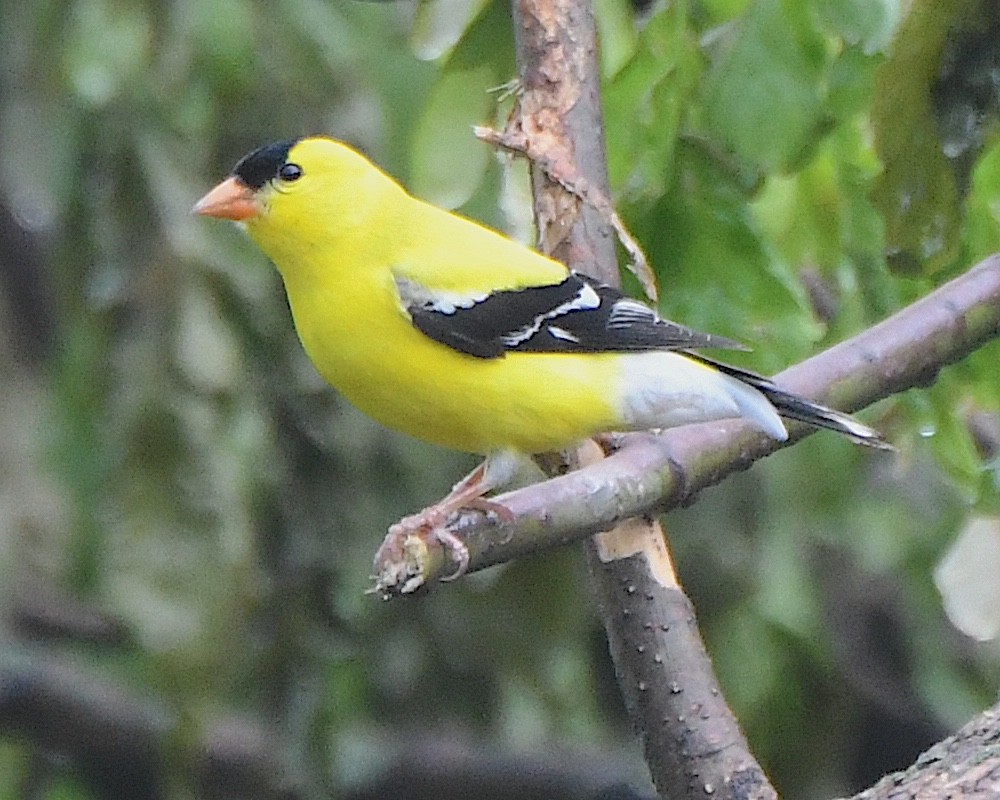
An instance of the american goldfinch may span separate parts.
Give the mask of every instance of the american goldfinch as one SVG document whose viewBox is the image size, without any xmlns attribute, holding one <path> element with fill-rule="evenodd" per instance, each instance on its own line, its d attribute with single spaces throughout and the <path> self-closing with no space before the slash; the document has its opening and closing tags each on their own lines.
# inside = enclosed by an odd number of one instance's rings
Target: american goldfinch
<svg viewBox="0 0 1000 800">
<path fill-rule="evenodd" d="M 648 306 L 474 222 L 418 200 L 359 153 L 331 137 L 313 136 L 266 145 L 241 158 L 231 175 L 204 196 L 193 209 L 197 214 L 237 221 L 281 273 L 300 341 L 321 375 L 359 409 L 385 425 L 441 446 L 487 455 L 485 464 L 460 483 L 422 524 L 442 522 L 452 510 L 473 504 L 512 477 L 516 456 L 558 450 L 601 432 L 664 428 L 738 416 L 777 441 L 788 437 L 780 416 L 839 432 L 864 445 L 885 446 L 879 434 L 851 417 L 781 390 L 766 378 L 694 353 L 696 349 L 740 347 L 728 339 L 696 332 L 662 318 Z"/>
</svg>

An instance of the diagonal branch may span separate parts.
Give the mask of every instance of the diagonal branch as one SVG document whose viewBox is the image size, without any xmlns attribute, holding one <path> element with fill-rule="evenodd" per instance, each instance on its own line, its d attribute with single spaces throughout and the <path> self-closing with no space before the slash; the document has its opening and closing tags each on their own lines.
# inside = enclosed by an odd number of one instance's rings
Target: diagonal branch
<svg viewBox="0 0 1000 800">
<path fill-rule="evenodd" d="M 737 421 L 674 428 L 660 435 L 636 434 L 621 436 L 621 449 L 610 457 L 578 471 L 495 498 L 512 512 L 512 521 L 501 525 L 475 512 L 463 513 L 448 528 L 469 547 L 471 572 L 606 530 L 623 519 L 664 511 L 690 503 L 697 493 L 811 432 L 803 426 L 792 426 L 789 443 L 774 442 Z M 858 410 L 876 401 L 911 388 L 931 385 L 940 369 L 959 360 L 1000 336 L 1000 254 L 989 257 L 968 271 L 870 329 L 780 373 L 775 379 L 782 387 L 848 411 Z M 451 567 L 445 552 L 415 552 L 410 566 L 429 582 L 447 575 Z"/>
<path fill-rule="evenodd" d="M 513 513 L 515 525 L 494 525 L 473 514 L 460 517 L 449 531 L 467 545 L 473 569 L 606 530 L 587 542 L 588 561 L 623 696 L 643 746 L 653 781 L 664 800 L 716 797 L 770 800 L 777 795 L 753 757 L 733 715 L 723 699 L 697 628 L 693 608 L 678 584 L 662 530 L 647 514 L 688 500 L 697 492 L 779 447 L 739 423 L 690 427 L 661 437 L 629 437 L 623 450 L 611 459 L 592 458 L 585 446 L 567 458 L 578 463 L 596 462 L 577 473 L 497 499 Z M 514 114 L 498 141 L 516 143 L 530 157 L 540 249 L 569 265 L 610 281 L 617 277 L 608 219 L 594 199 L 608 196 L 600 108 L 594 23 L 589 0 L 513 0 L 513 16 L 521 90 Z M 997 263 L 992 261 L 951 286 L 951 295 L 937 296 L 852 341 L 781 375 L 779 381 L 789 389 L 850 410 L 930 378 L 941 367 L 997 334 Z M 416 588 L 450 568 L 436 537 L 413 536 L 401 542 L 388 539 L 376 559 L 377 589 L 386 595 Z"/>
</svg>

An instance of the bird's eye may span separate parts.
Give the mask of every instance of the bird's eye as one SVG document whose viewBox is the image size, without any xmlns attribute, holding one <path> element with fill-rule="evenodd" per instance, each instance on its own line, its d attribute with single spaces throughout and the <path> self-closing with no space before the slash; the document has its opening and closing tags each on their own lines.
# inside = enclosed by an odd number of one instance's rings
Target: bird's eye
<svg viewBox="0 0 1000 800">
<path fill-rule="evenodd" d="M 303 174 L 303 170 L 299 165 L 292 163 L 284 163 L 279 170 L 278 175 L 283 181 L 291 182 L 300 178 Z"/>
</svg>

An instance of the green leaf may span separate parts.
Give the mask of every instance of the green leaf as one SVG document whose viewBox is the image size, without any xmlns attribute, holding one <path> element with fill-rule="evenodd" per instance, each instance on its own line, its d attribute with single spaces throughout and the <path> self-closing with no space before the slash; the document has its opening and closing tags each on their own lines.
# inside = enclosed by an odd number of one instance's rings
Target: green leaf
<svg viewBox="0 0 1000 800">
<path fill-rule="evenodd" d="M 500 0 L 495 0 L 468 29 L 443 66 L 422 108 L 414 130 L 411 153 L 410 189 L 417 195 L 445 208 L 455 208 L 462 205 L 475 193 L 489 162 L 491 149 L 472 135 L 471 126 L 491 120 L 497 101 L 493 91 L 513 74 L 510 18 L 506 5 Z"/>
<path fill-rule="evenodd" d="M 595 23 L 599 39 L 602 74 L 608 76 L 616 74 L 635 52 L 638 40 L 631 5 L 625 0 L 595 0 L 594 5 Z"/>
<path fill-rule="evenodd" d="M 805 4 L 763 0 L 752 5 L 748 13 L 729 31 L 722 51 L 716 59 L 706 80 L 704 101 L 705 120 L 712 134 L 740 159 L 767 169 L 786 168 L 800 159 L 803 152 L 816 141 L 825 124 L 825 113 L 822 103 L 826 61 L 826 42 L 809 21 Z"/>
<path fill-rule="evenodd" d="M 841 216 L 844 211 L 838 183 L 837 164 L 827 148 L 801 171 L 789 176 L 773 175 L 768 178 L 753 205 L 756 218 L 768 232 L 769 238 L 777 244 L 784 259 L 791 263 L 829 268 L 837 264 L 843 256 L 841 245 Z"/>
<path fill-rule="evenodd" d="M 685 109 L 700 71 L 700 57 L 693 36 L 688 30 L 683 3 L 672 3 L 661 10 L 648 21 L 640 36 L 637 49 L 630 60 L 604 89 L 605 125 L 610 181 L 615 191 L 631 199 L 642 196 L 655 198 L 662 195 L 669 177 L 675 144 Z"/>
<path fill-rule="evenodd" d="M 900 5 L 894 0 L 816 0 L 813 4 L 818 18 L 822 24 L 850 45 L 858 45 L 867 56 L 887 49 L 900 19 Z"/>
<path fill-rule="evenodd" d="M 972 173 L 971 189 L 966 202 L 966 217 L 963 232 L 963 240 L 965 255 L 964 262 L 973 263 L 1000 249 L 1000 140 L 997 140 L 982 155 Z"/>
<path fill-rule="evenodd" d="M 971 383 L 969 370 L 962 364 L 940 373 L 933 386 L 916 396 L 908 398 L 917 418 L 915 426 L 928 443 L 938 465 L 954 486 L 962 492 L 969 503 L 974 503 L 981 489 L 982 460 L 977 450 L 962 410 L 971 407 L 969 387 Z"/>
<path fill-rule="evenodd" d="M 938 126 L 934 116 L 931 93 L 940 68 L 941 53 L 948 32 L 968 0 L 916 0 L 896 39 L 893 54 L 878 71 L 871 114 L 877 150 L 884 163 L 884 171 L 874 188 L 873 197 L 886 220 L 887 251 L 892 269 L 903 274 L 932 274 L 953 263 L 958 254 L 960 210 L 957 190 L 950 167 L 941 149 Z"/>
<path fill-rule="evenodd" d="M 411 29 L 411 45 L 416 56 L 424 60 L 434 60 L 444 55 L 457 43 L 472 21 L 476 19 L 490 0 L 421 0 L 418 5 Z"/>
<path fill-rule="evenodd" d="M 878 166 L 859 124 L 842 125 L 825 139 L 814 159 L 796 174 L 769 176 L 752 204 L 755 220 L 784 263 L 797 274 L 805 267 L 816 272 L 834 293 L 831 326 L 838 336 L 850 334 L 874 319 L 883 317 L 886 309 L 873 292 L 858 290 L 869 280 L 877 283 L 884 275 L 884 241 L 881 220 L 867 196 Z"/>
<path fill-rule="evenodd" d="M 844 47 L 831 64 L 827 77 L 825 111 L 839 122 L 846 122 L 859 115 L 866 115 L 870 106 L 875 72 L 882 61 L 882 56 L 873 56 L 865 54 L 860 46 Z"/>
<path fill-rule="evenodd" d="M 755 350 L 753 367 L 772 372 L 808 351 L 808 345 L 822 333 L 807 311 L 804 292 L 780 258 L 770 248 L 758 229 L 748 206 L 745 186 L 709 153 L 688 143 L 678 149 L 674 183 L 669 193 L 633 227 L 661 275 L 661 286 L 666 314 L 694 327 L 720 333 L 750 344 Z"/>
<path fill-rule="evenodd" d="M 702 0 L 699 4 L 699 10 L 708 15 L 711 24 L 718 24 L 732 19 L 745 11 L 746 7 L 750 4 L 750 0 Z"/>
</svg>

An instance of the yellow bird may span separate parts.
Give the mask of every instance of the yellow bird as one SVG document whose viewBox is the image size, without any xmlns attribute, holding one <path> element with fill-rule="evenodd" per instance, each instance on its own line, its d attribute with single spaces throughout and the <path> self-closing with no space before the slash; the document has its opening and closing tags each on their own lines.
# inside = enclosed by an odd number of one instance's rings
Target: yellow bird
<svg viewBox="0 0 1000 800">
<path fill-rule="evenodd" d="M 851 417 L 781 390 L 766 378 L 691 352 L 703 348 L 740 348 L 734 341 L 694 331 L 662 318 L 648 306 L 474 222 L 420 201 L 355 150 L 331 138 L 313 136 L 265 145 L 239 160 L 231 175 L 197 202 L 194 213 L 237 221 L 281 273 L 300 341 L 321 375 L 359 409 L 386 426 L 448 448 L 487 455 L 483 465 L 458 484 L 443 502 L 427 510 L 416 525 L 439 527 L 458 507 L 491 505 L 482 496 L 509 481 L 523 455 L 559 450 L 601 432 L 665 428 L 738 416 L 777 441 L 788 437 L 780 416 L 839 432 L 864 445 L 887 447 L 878 433 Z"/>
</svg>

